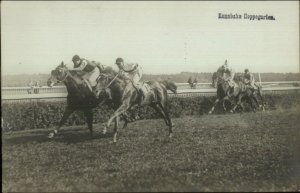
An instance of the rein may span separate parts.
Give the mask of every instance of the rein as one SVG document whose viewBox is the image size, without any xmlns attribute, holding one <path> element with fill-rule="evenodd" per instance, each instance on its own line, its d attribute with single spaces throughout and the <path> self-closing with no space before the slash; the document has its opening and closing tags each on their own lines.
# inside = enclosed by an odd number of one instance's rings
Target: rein
<svg viewBox="0 0 300 193">
<path fill-rule="evenodd" d="M 117 73 L 117 75 L 111 80 L 109 84 L 105 86 L 106 87 L 102 89 L 105 90 L 114 82 L 117 77 L 118 77 L 119 73 Z M 106 97 L 103 101 L 98 104 L 100 106 L 106 102 L 107 100 L 107 99 Z M 106 76 L 107 79 L 108 77 L 108 75 L 102 74 L 102 75 Z"/>
<path fill-rule="evenodd" d="M 105 89 L 109 87 L 115 80 L 118 76 L 119 74 L 118 72 L 117 74 L 111 81 L 105 88 Z"/>
<path fill-rule="evenodd" d="M 69 72 L 67 72 L 64 78 L 62 79 L 64 80 L 59 80 L 56 82 L 64 82 L 68 76 L 69 74 Z"/>
</svg>

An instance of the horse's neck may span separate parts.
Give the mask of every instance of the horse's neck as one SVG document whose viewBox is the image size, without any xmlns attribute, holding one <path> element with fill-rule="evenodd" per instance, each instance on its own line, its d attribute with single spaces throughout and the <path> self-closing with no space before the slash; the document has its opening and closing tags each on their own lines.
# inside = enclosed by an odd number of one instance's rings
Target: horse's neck
<svg viewBox="0 0 300 193">
<path fill-rule="evenodd" d="M 75 77 L 70 73 L 69 75 L 64 82 L 64 84 L 65 84 L 68 91 L 68 93 L 73 93 L 74 91 L 79 92 L 80 92 L 80 90 L 78 86 L 79 80 L 75 80 Z M 81 79 L 80 82 L 82 82 Z"/>
<path fill-rule="evenodd" d="M 110 88 L 113 89 L 117 89 L 122 91 L 123 89 L 124 91 L 124 87 L 125 88 L 127 84 L 125 83 L 126 82 L 118 78 L 117 78 L 111 83 Z M 110 81 L 109 79 L 109 83 L 113 80 L 112 78 Z"/>
</svg>

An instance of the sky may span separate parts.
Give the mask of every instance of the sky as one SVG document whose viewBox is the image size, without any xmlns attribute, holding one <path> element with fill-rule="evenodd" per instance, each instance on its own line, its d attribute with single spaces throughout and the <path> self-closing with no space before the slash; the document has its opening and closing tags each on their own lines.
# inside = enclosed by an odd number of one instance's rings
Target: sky
<svg viewBox="0 0 300 193">
<path fill-rule="evenodd" d="M 299 72 L 299 1 L 286 2 L 282 1 L 252 1 L 244 2 L 216 1 L 212 2 L 200 1 L 127 1 L 123 2 L 111 1 L 72 1 L 36 1 L 18 2 L 1 1 L 1 75 L 49 73 L 63 60 L 71 69 L 73 55 L 77 54 L 81 57 L 115 67 L 114 62 L 117 57 L 122 57 L 127 62 L 135 62 L 140 64 L 145 74 L 171 74 L 183 72 L 213 72 L 227 59 L 230 66 L 237 72 L 241 72 L 247 67 L 253 72 Z M 241 14 L 270 15 L 274 16 L 276 20 L 218 19 L 218 13 L 227 14 Z"/>
</svg>

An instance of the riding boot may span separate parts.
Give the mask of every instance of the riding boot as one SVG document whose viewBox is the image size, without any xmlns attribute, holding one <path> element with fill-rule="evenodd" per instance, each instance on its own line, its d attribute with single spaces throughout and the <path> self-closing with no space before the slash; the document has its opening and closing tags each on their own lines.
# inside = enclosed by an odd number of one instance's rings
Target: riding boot
<svg viewBox="0 0 300 193">
<path fill-rule="evenodd" d="M 105 88 L 105 91 L 108 97 L 108 100 L 112 100 L 111 89 L 107 88 Z"/>
<path fill-rule="evenodd" d="M 93 96 L 97 99 L 99 99 L 99 96 L 100 92 L 98 93 L 96 89 L 96 86 L 95 86 L 93 87 L 92 88 L 92 92 Z"/>
<path fill-rule="evenodd" d="M 145 96 L 143 91 L 140 87 L 139 91 L 140 97 L 141 95 L 142 100 L 144 100 Z"/>
<path fill-rule="evenodd" d="M 89 89 L 92 93 L 94 89 L 92 87 L 90 83 L 87 79 L 83 79 L 83 80 L 86 84 L 86 85 Z"/>
</svg>

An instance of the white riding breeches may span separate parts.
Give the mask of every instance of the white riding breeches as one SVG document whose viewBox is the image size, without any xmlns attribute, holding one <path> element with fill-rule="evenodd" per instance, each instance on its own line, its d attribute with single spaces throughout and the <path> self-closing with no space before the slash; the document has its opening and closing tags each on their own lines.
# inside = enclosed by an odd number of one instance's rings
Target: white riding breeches
<svg viewBox="0 0 300 193">
<path fill-rule="evenodd" d="M 98 81 L 96 81 L 99 76 L 100 76 L 100 72 L 98 68 L 96 67 L 93 71 L 89 72 L 87 72 L 81 77 L 83 78 L 87 80 L 88 80 L 88 83 L 89 81 L 91 87 L 92 87 L 96 86 L 97 82 Z"/>
<path fill-rule="evenodd" d="M 129 72 L 129 73 L 122 71 L 124 72 L 122 72 L 124 76 L 128 78 L 130 81 L 131 82 L 135 85 L 138 86 L 142 76 L 142 70 L 140 66 L 138 66 L 136 70 L 132 72 Z"/>
</svg>

